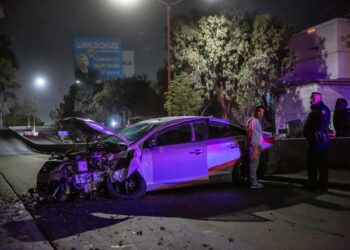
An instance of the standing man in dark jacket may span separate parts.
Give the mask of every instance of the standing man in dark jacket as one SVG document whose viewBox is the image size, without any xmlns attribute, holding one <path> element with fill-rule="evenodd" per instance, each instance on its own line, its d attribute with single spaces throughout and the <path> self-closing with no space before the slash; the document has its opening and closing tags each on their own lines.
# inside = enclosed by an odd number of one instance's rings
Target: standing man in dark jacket
<svg viewBox="0 0 350 250">
<path fill-rule="evenodd" d="M 328 177 L 327 154 L 330 142 L 329 132 L 330 116 L 330 111 L 328 107 L 322 102 L 322 97 L 321 93 L 317 92 L 313 92 L 310 98 L 311 110 L 305 123 L 303 132 L 308 141 L 309 145 L 307 157 L 307 166 L 309 182 L 306 188 L 312 191 L 316 191 L 317 189 L 324 192 L 328 191 Z"/>
<path fill-rule="evenodd" d="M 348 104 L 347 100 L 343 98 L 338 98 L 335 106 L 333 118 L 333 124 L 336 132 L 336 136 L 339 137 L 350 137 L 350 110 L 347 108 Z"/>
</svg>

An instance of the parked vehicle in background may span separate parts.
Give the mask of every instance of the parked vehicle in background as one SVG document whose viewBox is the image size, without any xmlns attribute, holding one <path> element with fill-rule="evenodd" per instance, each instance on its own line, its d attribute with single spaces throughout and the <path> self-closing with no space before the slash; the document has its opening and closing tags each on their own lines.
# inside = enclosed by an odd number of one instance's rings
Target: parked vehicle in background
<svg viewBox="0 0 350 250">
<path fill-rule="evenodd" d="M 25 129 L 22 133 L 23 136 L 28 137 L 34 137 L 32 136 L 37 137 L 39 134 L 39 132 L 31 129 Z"/>
<path fill-rule="evenodd" d="M 80 118 L 66 118 L 63 123 L 72 123 L 78 126 L 87 133 L 89 138 L 94 138 L 94 142 L 87 151 L 62 155 L 54 155 L 50 161 L 46 162 L 38 175 L 38 191 L 47 198 L 62 200 L 74 193 L 83 193 L 87 194 L 98 190 L 103 184 L 112 198 L 137 198 L 141 196 L 147 191 L 206 183 L 235 181 L 240 182 L 244 177 L 242 172 L 246 157 L 246 130 L 239 126 L 231 124 L 226 120 L 210 117 L 187 116 L 189 117 L 174 117 L 156 118 L 136 123 L 122 130 L 117 133 L 94 121 Z M 263 151 L 273 146 L 273 139 L 271 133 L 264 133 Z"/>
</svg>

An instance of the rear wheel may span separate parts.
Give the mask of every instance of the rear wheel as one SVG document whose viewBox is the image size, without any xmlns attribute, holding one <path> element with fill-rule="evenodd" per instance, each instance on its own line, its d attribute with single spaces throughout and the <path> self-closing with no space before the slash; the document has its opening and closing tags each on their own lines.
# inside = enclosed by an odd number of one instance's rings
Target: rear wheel
<svg viewBox="0 0 350 250">
<path fill-rule="evenodd" d="M 144 179 L 138 172 L 134 172 L 134 173 L 124 180 L 125 181 L 120 182 L 116 181 L 117 182 L 112 182 L 110 178 L 108 176 L 105 181 L 106 187 L 106 188 L 110 196 L 114 199 L 124 198 L 127 199 L 134 199 L 142 197 L 145 194 L 146 190 L 146 184 Z"/>
</svg>

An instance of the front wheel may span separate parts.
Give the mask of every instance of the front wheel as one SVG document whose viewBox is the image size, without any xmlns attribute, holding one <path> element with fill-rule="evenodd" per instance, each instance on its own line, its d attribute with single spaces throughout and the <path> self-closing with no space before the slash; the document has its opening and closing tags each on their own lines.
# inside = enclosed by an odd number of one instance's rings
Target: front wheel
<svg viewBox="0 0 350 250">
<path fill-rule="evenodd" d="M 117 182 L 119 181 L 113 182 L 111 181 L 110 177 L 106 177 L 105 183 L 106 187 L 107 190 L 110 196 L 114 199 L 124 198 L 125 199 L 136 199 L 141 197 L 145 194 L 146 190 L 146 183 L 143 177 L 136 171 L 122 182 Z"/>
</svg>

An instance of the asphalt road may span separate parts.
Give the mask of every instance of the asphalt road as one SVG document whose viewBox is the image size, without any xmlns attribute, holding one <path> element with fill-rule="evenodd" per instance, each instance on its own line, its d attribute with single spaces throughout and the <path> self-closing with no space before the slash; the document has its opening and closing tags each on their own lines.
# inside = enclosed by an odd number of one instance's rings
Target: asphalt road
<svg viewBox="0 0 350 250">
<path fill-rule="evenodd" d="M 18 155 L 29 154 L 33 154 L 33 153 L 24 143 L 13 136 L 6 128 L 1 128 L 0 126 L 0 155 Z"/>
<path fill-rule="evenodd" d="M 77 199 L 69 202 L 51 204 L 35 201 L 27 196 L 27 190 L 35 185 L 36 175 L 48 156 L 33 153 L 14 138 L 0 134 L 0 148 L 15 149 L 21 144 L 20 151 L 1 151 L 0 160 L 0 198 L 1 214 L 0 249 L 349 249 L 350 243 L 350 192 L 331 189 L 328 194 L 316 194 L 304 191 L 300 187 L 284 183 L 266 182 L 264 189 L 254 190 L 229 184 L 211 185 L 153 192 L 138 200 L 111 200 L 103 195 L 94 200 Z"/>
</svg>

